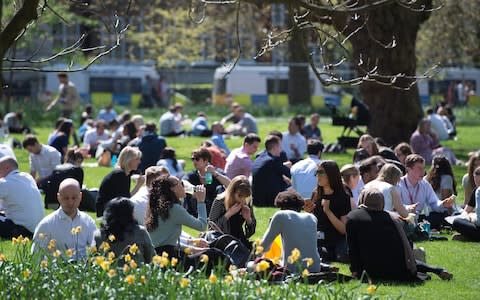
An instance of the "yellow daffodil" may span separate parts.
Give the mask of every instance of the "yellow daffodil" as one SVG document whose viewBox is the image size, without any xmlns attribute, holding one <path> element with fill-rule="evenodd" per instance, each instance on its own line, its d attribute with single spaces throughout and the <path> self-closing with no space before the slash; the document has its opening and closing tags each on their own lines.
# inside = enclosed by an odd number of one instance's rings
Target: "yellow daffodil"
<svg viewBox="0 0 480 300">
<path fill-rule="evenodd" d="M 226 275 L 224 278 L 224 280 L 226 284 L 230 284 L 232 283 L 234 279 L 232 275 Z"/>
<path fill-rule="evenodd" d="M 138 249 L 138 247 L 136 243 L 135 243 L 131 245 L 129 249 L 129 252 L 133 255 L 135 255 L 137 253 Z"/>
<path fill-rule="evenodd" d="M 80 232 L 81 234 L 82 228 L 81 226 L 78 226 L 71 229 L 71 234 L 74 235 L 78 235 Z"/>
<path fill-rule="evenodd" d="M 377 290 L 377 286 L 375 285 L 369 285 L 367 289 L 367 293 L 371 295 L 375 294 L 376 290 Z"/>
<path fill-rule="evenodd" d="M 116 237 L 112 234 L 111 233 L 108 237 L 108 239 L 110 242 L 114 242 L 116 239 Z"/>
<path fill-rule="evenodd" d="M 229 268 L 229 272 L 233 272 L 233 271 L 237 270 L 237 266 L 233 265 L 230 265 Z"/>
<path fill-rule="evenodd" d="M 124 255 L 124 261 L 126 262 L 130 262 L 132 259 L 130 255 L 129 254 L 125 254 L 127 255 Z"/>
<path fill-rule="evenodd" d="M 44 240 L 46 237 L 47 236 L 43 233 L 39 233 L 38 237 L 40 240 Z"/>
<path fill-rule="evenodd" d="M 270 263 L 268 261 L 264 260 L 262 260 L 262 261 L 256 264 L 256 272 L 262 272 L 266 270 L 270 267 Z"/>
<path fill-rule="evenodd" d="M 4 254 L 0 254 L 0 263 L 2 261 L 6 261 L 6 256 Z"/>
<path fill-rule="evenodd" d="M 30 240 L 28 237 L 25 237 L 22 241 L 21 240 L 22 244 L 26 245 L 27 244 L 31 241 Z"/>
<path fill-rule="evenodd" d="M 105 257 L 103 256 L 96 256 L 95 259 L 95 264 L 99 266 L 105 261 Z"/>
<path fill-rule="evenodd" d="M 97 247 L 95 246 L 91 246 L 93 247 L 88 247 L 87 250 L 90 254 L 94 254 L 97 253 Z"/>
<path fill-rule="evenodd" d="M 110 269 L 107 274 L 109 274 L 107 275 L 111 278 L 115 276 L 116 276 L 116 271 L 114 269 Z"/>
<path fill-rule="evenodd" d="M 103 252 L 107 252 L 110 248 L 110 244 L 107 242 L 102 242 L 102 244 L 100 246 L 100 250 L 105 251 Z"/>
<path fill-rule="evenodd" d="M 130 285 L 134 283 L 135 281 L 135 276 L 130 274 L 131 275 L 126 276 L 125 281 L 126 283 Z"/>
<path fill-rule="evenodd" d="M 309 269 L 304 269 L 302 272 L 302 277 L 306 277 L 310 274 L 308 270 Z"/>
<path fill-rule="evenodd" d="M 190 255 L 192 253 L 192 249 L 187 247 L 187 248 L 184 249 L 184 253 L 187 255 Z"/>
<path fill-rule="evenodd" d="M 167 267 L 169 263 L 169 259 L 167 257 L 163 257 L 163 255 L 160 259 L 160 267 L 165 268 L 163 267 Z"/>
<path fill-rule="evenodd" d="M 305 258 L 304 261 L 306 262 L 306 266 L 309 267 L 314 264 L 312 263 L 314 262 L 312 258 Z"/>
<path fill-rule="evenodd" d="M 171 262 L 172 267 L 175 267 L 177 265 L 178 261 L 178 259 L 174 257 L 172 257 Z"/>
<path fill-rule="evenodd" d="M 65 252 L 66 256 L 68 257 L 72 257 L 74 254 L 74 250 L 72 249 L 67 249 Z"/>
<path fill-rule="evenodd" d="M 204 254 L 202 254 L 200 258 L 200 261 L 205 264 L 208 263 L 209 259 L 208 255 Z"/>
<path fill-rule="evenodd" d="M 180 286 L 183 288 L 185 288 L 189 286 L 190 282 L 191 281 L 187 278 L 181 278 L 179 284 L 180 282 Z"/>
<path fill-rule="evenodd" d="M 255 254 L 258 255 L 262 254 L 264 251 L 264 247 L 260 245 L 257 245 L 255 249 Z"/>
<path fill-rule="evenodd" d="M 296 248 L 294 248 L 291 253 L 291 254 L 288 258 L 288 263 L 292 264 L 296 262 L 300 257 L 300 251 Z"/>
<path fill-rule="evenodd" d="M 152 262 L 153 264 L 158 266 L 159 264 L 160 266 L 160 260 L 161 256 L 156 255 L 152 257 Z"/>
<path fill-rule="evenodd" d="M 47 260 L 43 260 L 40 262 L 40 266 L 42 269 L 46 269 L 48 266 L 48 262 Z"/>
<path fill-rule="evenodd" d="M 163 257 L 167 257 L 168 259 L 168 255 L 169 256 L 167 252 L 163 251 L 161 256 Z"/>
<path fill-rule="evenodd" d="M 111 263 L 115 258 L 115 253 L 111 251 L 108 253 L 108 259 Z"/>
<path fill-rule="evenodd" d="M 143 274 L 140 278 L 140 282 L 143 284 L 147 283 L 146 282 L 146 278 Z"/>
<path fill-rule="evenodd" d="M 132 269 L 136 269 L 138 265 L 137 264 L 134 260 L 132 260 L 129 262 L 129 265 Z"/>
<path fill-rule="evenodd" d="M 124 264 L 123 268 L 123 272 L 126 273 L 130 270 L 130 267 L 126 264 Z"/>
<path fill-rule="evenodd" d="M 31 271 L 28 269 L 27 269 L 23 271 L 22 274 L 25 279 L 29 278 L 31 274 Z"/>
<path fill-rule="evenodd" d="M 104 271 L 108 271 L 110 268 L 110 262 L 108 261 L 103 261 L 100 265 L 100 266 Z"/>
<path fill-rule="evenodd" d="M 217 277 L 216 275 L 212 273 L 209 277 L 209 282 L 212 284 L 216 284 L 217 282 Z"/>
<path fill-rule="evenodd" d="M 16 237 L 12 237 L 12 245 L 17 245 L 19 242 L 17 238 Z"/>
<path fill-rule="evenodd" d="M 61 253 L 58 249 L 54 251 L 52 255 L 55 257 L 59 257 L 61 254 Z"/>
</svg>

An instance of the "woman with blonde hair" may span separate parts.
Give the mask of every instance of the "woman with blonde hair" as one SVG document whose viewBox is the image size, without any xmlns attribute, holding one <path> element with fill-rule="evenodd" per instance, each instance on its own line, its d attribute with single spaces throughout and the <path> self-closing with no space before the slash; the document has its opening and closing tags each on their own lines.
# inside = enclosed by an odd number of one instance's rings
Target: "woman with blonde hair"
<svg viewBox="0 0 480 300">
<path fill-rule="evenodd" d="M 248 240 L 255 232 L 256 225 L 251 198 L 251 184 L 246 176 L 241 175 L 233 178 L 224 193 L 218 195 L 213 202 L 209 216 L 209 220 L 215 223 L 223 233 L 232 235 L 237 238 L 246 246 L 251 248 L 251 244 Z"/>
<path fill-rule="evenodd" d="M 362 148 L 366 150 L 369 155 L 369 156 L 378 155 L 379 153 L 379 149 L 377 144 L 375 140 L 372 136 L 368 134 L 364 134 L 359 138 L 359 142 L 358 143 L 357 148 Z"/>
<path fill-rule="evenodd" d="M 359 168 L 352 164 L 345 164 L 340 170 L 341 177 L 347 191 L 351 198 L 351 208 L 353 209 L 357 207 L 358 203 L 358 198 L 361 188 L 363 188 L 363 181 L 359 187 L 360 181 L 360 173 Z"/>
<path fill-rule="evenodd" d="M 399 215 L 403 217 L 407 217 L 408 213 L 407 209 L 403 205 L 401 199 L 400 193 L 396 187 L 400 180 L 403 174 L 399 168 L 393 164 L 387 162 L 380 170 L 378 175 L 376 179 L 370 182 L 365 185 L 364 189 L 368 189 L 375 188 L 382 192 L 384 197 L 384 211 L 396 211 Z"/>
<path fill-rule="evenodd" d="M 96 204 L 97 212 L 97 217 L 102 217 L 105 205 L 112 199 L 118 197 L 125 197 L 129 198 L 137 192 L 143 184 L 145 180 L 144 176 L 139 176 L 136 182 L 134 189 L 130 192 L 131 176 L 133 171 L 137 170 L 139 165 L 142 154 L 138 148 L 127 146 L 120 152 L 116 166 L 110 173 L 105 176 L 99 188 Z"/>
</svg>

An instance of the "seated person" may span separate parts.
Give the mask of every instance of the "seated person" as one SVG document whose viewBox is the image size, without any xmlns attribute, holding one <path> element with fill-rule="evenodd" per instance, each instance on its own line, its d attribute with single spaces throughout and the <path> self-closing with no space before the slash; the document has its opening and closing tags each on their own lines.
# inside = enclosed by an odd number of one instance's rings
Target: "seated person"
<svg viewBox="0 0 480 300">
<path fill-rule="evenodd" d="M 432 164 L 425 178 L 432 186 L 433 189 L 439 199 L 444 199 L 457 194 L 456 183 L 453 172 L 452 167 L 446 157 L 436 155 L 433 159 Z"/>
<path fill-rule="evenodd" d="M 241 241 L 246 246 L 251 249 L 253 245 L 247 240 L 255 233 L 256 223 L 253 211 L 253 207 L 251 201 L 251 187 L 247 177 L 242 175 L 240 175 L 232 179 L 225 192 L 217 196 L 213 202 L 209 216 L 209 220 L 215 223 L 223 233 L 232 235 Z"/>
<path fill-rule="evenodd" d="M 306 140 L 307 139 L 317 139 L 321 141 L 323 140 L 320 128 L 318 126 L 320 119 L 320 115 L 317 113 L 315 113 L 310 116 L 310 124 L 308 124 L 303 128 Z"/>
<path fill-rule="evenodd" d="M 162 152 L 160 156 L 160 160 L 158 161 L 156 165 L 165 167 L 168 171 L 170 175 L 175 176 L 180 179 L 183 178 L 184 174 L 183 166 L 185 163 L 184 159 L 181 162 L 177 160 L 176 156 L 176 152 L 174 148 L 169 147 L 165 147 Z"/>
<path fill-rule="evenodd" d="M 88 148 L 88 153 L 93 157 L 95 157 L 96 153 L 98 147 L 102 141 L 107 141 L 110 137 L 109 133 L 106 130 L 106 125 L 105 121 L 101 120 L 97 120 L 95 127 L 87 131 L 86 132 L 84 136 L 84 146 L 87 150 Z"/>
<path fill-rule="evenodd" d="M 480 167 L 478 167 L 473 171 L 474 178 L 475 188 L 465 208 L 463 218 L 456 218 L 453 223 L 453 229 L 457 231 L 461 236 L 459 237 L 454 235 L 451 239 L 456 239 L 474 241 L 480 241 L 480 188 L 479 190 L 480 182 Z"/>
<path fill-rule="evenodd" d="M 109 243 L 111 251 L 119 258 L 123 255 L 130 253 L 135 262 L 142 263 L 150 263 L 154 255 L 156 254 L 149 234 L 145 228 L 137 223 L 134 218 L 133 213 L 134 208 L 132 203 L 128 198 L 118 197 L 111 200 L 106 206 L 104 214 L 104 220 L 101 225 L 100 229 L 95 232 L 95 242 L 98 249 L 103 242 Z M 138 251 L 134 254 L 130 251 L 130 246 L 134 244 L 138 245 Z"/>
<path fill-rule="evenodd" d="M 464 191 L 464 206 L 467 205 L 472 194 L 476 187 L 474 179 L 474 170 L 478 167 L 480 167 L 480 151 L 474 151 L 476 152 L 469 153 L 469 159 L 466 165 L 467 165 L 467 172 L 462 178 L 462 184 Z"/>
<path fill-rule="evenodd" d="M 415 260 L 412 249 L 404 231 L 402 223 L 398 215 L 383 210 L 384 201 L 382 192 L 376 189 L 365 189 L 360 195 L 359 203 L 360 203 L 359 209 L 353 210 L 347 215 L 346 230 L 350 261 L 350 269 L 354 277 L 360 278 L 364 270 L 372 279 L 385 280 L 418 281 L 417 272 L 425 273 L 432 272 L 436 274 L 443 280 L 449 280 L 454 276 L 443 268 L 430 266 L 420 261 Z"/>
<path fill-rule="evenodd" d="M 33 254 L 40 248 L 49 251 L 60 250 L 64 256 L 69 256 L 64 252 L 69 249 L 74 250 L 72 258 L 76 260 L 87 257 L 86 248 L 92 244 L 94 233 L 96 229 L 95 221 L 87 214 L 78 210 L 82 197 L 79 182 L 72 178 L 67 178 L 60 183 L 58 195 L 58 200 L 60 204 L 60 208 L 47 216 L 37 225 L 33 239 L 32 250 Z M 52 240 L 55 240 L 55 249 L 51 249 Z M 78 233 L 73 230 L 79 228 Z"/>
<path fill-rule="evenodd" d="M 207 137 L 212 135 L 212 131 L 209 128 L 206 114 L 203 112 L 198 112 L 197 114 L 197 118 L 194 119 L 192 123 L 192 130 L 190 133 L 191 135 L 196 136 Z"/>
<path fill-rule="evenodd" d="M 23 118 L 23 114 L 20 110 L 16 112 L 10 112 L 5 115 L 3 121 L 5 125 L 10 133 L 31 133 L 32 131 L 29 127 L 23 124 L 22 123 Z"/>
<path fill-rule="evenodd" d="M 239 120 L 238 122 L 230 125 L 225 129 L 225 132 L 233 135 L 244 136 L 250 133 L 258 133 L 256 121 L 254 117 L 250 114 L 246 112 L 243 107 L 239 106 L 234 111 L 235 118 Z"/>
<path fill-rule="evenodd" d="M 303 156 L 307 149 L 307 143 L 305 138 L 300 132 L 301 125 L 301 121 L 298 117 L 294 117 L 289 120 L 288 131 L 283 133 L 282 144 L 281 146 L 283 151 L 285 151 L 287 157 L 293 164 L 303 158 Z"/>
<path fill-rule="evenodd" d="M 269 250 L 276 236 L 280 235 L 282 242 L 282 260 L 281 265 L 286 266 L 288 270 L 296 272 L 302 272 L 305 268 L 310 272 L 320 272 L 321 268 L 321 260 L 316 247 L 317 239 L 317 220 L 315 216 L 309 213 L 301 212 L 304 202 L 301 196 L 293 190 L 278 193 L 274 205 L 280 209 L 272 217 L 269 225 L 262 239 L 261 244 L 266 252 Z M 301 256 L 300 261 L 303 266 L 299 269 L 298 263 L 292 264 L 288 262 L 288 257 L 294 248 L 299 249 Z M 305 261 L 306 257 L 312 259 L 313 263 L 310 265 L 306 265 Z"/>
<path fill-rule="evenodd" d="M 5 156 L 0 159 L 0 197 L 3 201 L 4 213 L 0 215 L 0 237 L 7 239 L 21 235 L 25 237 L 32 237 L 36 226 L 40 222 L 44 215 L 43 205 L 40 193 L 34 180 L 31 175 L 23 172 L 19 172 L 19 167 L 17 162 L 13 157 Z"/>
</svg>

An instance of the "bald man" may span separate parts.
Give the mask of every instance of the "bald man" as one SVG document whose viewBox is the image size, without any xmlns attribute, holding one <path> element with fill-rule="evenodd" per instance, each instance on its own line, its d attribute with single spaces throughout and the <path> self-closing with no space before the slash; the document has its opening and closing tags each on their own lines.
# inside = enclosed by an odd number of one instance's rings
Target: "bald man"
<svg viewBox="0 0 480 300">
<path fill-rule="evenodd" d="M 8 239 L 21 235 L 28 237 L 32 237 L 35 228 L 44 215 L 43 202 L 35 181 L 31 175 L 23 172 L 19 172 L 17 160 L 10 156 L 5 156 L 0 159 L 0 197 L 3 201 L 4 213 L 0 215 L 0 237 Z"/>
<path fill-rule="evenodd" d="M 86 248 L 92 244 L 94 235 L 96 228 L 95 221 L 87 214 L 78 210 L 82 197 L 80 185 L 78 181 L 72 178 L 67 178 L 60 183 L 59 189 L 57 196 L 60 206 L 57 210 L 43 219 L 35 229 L 35 233 L 33 238 L 32 253 L 38 251 L 42 248 L 46 251 L 60 250 L 63 256 L 77 260 L 86 257 Z M 48 248 L 51 240 L 55 240 L 55 249 Z M 73 250 L 73 253 L 65 253 L 69 249 Z"/>
</svg>

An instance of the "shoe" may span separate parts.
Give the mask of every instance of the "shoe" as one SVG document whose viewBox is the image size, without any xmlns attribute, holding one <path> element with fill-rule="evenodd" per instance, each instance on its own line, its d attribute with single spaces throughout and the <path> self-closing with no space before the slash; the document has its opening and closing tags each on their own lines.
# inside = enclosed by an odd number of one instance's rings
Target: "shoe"
<svg viewBox="0 0 480 300">
<path fill-rule="evenodd" d="M 453 242 L 453 240 L 458 241 L 469 241 L 468 238 L 461 234 L 457 233 L 453 235 L 451 239 Z"/>
<path fill-rule="evenodd" d="M 437 275 L 443 280 L 447 280 L 448 281 L 452 279 L 453 278 L 453 274 L 449 273 L 448 271 L 444 269 L 440 274 Z"/>
</svg>

